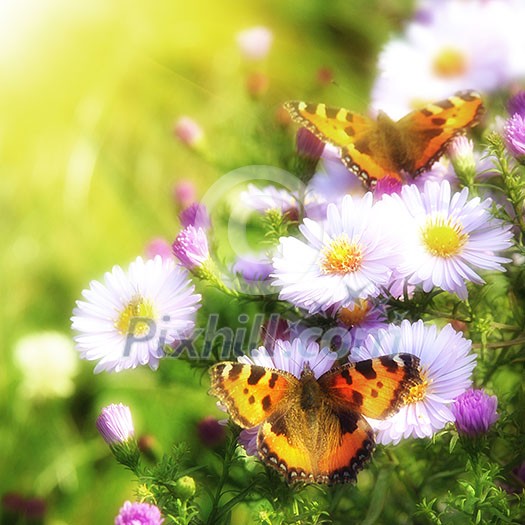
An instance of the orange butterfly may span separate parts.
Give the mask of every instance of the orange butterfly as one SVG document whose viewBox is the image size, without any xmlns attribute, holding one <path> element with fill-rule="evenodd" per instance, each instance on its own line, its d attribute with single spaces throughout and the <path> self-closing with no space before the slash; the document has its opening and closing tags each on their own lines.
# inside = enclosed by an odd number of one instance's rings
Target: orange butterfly
<svg viewBox="0 0 525 525">
<path fill-rule="evenodd" d="M 459 92 L 445 100 L 429 104 L 408 114 L 396 122 L 380 111 L 376 120 L 341 108 L 331 108 L 321 104 L 310 104 L 294 101 L 285 103 L 284 106 L 294 120 L 304 126 L 322 141 L 340 148 L 341 158 L 346 167 L 360 178 L 367 187 L 373 187 L 376 181 L 388 176 L 393 177 L 403 182 L 406 178 L 405 173 L 415 176 L 429 169 L 444 153 L 448 144 L 466 129 L 477 124 L 484 110 L 482 102 L 479 94 L 471 90 Z"/>
<path fill-rule="evenodd" d="M 362 416 L 383 419 L 393 414 L 403 405 L 412 387 L 421 383 L 418 358 L 410 354 L 398 354 L 352 363 L 330 370 L 316 379 L 310 367 L 306 364 L 299 379 L 289 372 L 253 365 L 231 362 L 218 363 L 211 368 L 211 394 L 215 395 L 228 410 L 234 422 L 245 429 L 259 425 L 257 444 L 259 455 L 265 463 L 285 475 L 288 482 L 314 482 L 331 484 L 353 481 L 371 455 L 375 445 L 374 433 L 368 423 Z"/>
</svg>

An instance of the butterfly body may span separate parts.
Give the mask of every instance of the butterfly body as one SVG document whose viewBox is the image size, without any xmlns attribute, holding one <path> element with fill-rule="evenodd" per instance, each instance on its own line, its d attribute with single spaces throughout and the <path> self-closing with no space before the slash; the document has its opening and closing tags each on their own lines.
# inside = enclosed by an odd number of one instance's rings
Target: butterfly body
<svg viewBox="0 0 525 525">
<path fill-rule="evenodd" d="M 321 104 L 308 104 L 304 102 L 288 102 L 284 105 L 294 120 L 307 128 L 322 141 L 339 148 L 342 162 L 364 182 L 367 187 L 371 187 L 379 180 L 387 176 L 403 181 L 427 170 L 442 156 L 450 142 L 468 128 L 477 124 L 483 112 L 483 106 L 479 94 L 473 91 L 462 91 L 447 99 L 427 105 L 395 121 L 383 112 L 378 113 L 376 120 L 349 111 L 343 108 L 331 108 Z"/>
<path fill-rule="evenodd" d="M 401 354 L 350 364 L 331 370 L 317 378 L 309 366 L 305 365 L 299 378 L 285 371 L 234 362 L 219 363 L 211 368 L 211 391 L 227 408 L 233 421 L 245 429 L 259 425 L 257 440 L 258 452 L 263 461 L 283 474 L 289 482 L 302 481 L 306 482 L 333 483 L 354 481 L 358 472 L 370 457 L 375 445 L 373 432 L 363 415 L 381 419 L 396 411 L 403 402 L 411 387 L 420 382 L 417 357 L 408 354 Z"/>
</svg>

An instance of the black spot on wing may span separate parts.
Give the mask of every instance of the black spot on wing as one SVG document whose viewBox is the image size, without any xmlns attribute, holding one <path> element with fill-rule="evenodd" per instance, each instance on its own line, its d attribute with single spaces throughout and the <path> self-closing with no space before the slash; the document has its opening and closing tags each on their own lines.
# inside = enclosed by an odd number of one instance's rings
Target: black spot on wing
<svg viewBox="0 0 525 525">
<path fill-rule="evenodd" d="M 327 118 L 336 118 L 336 116 L 339 110 L 335 108 L 326 108 L 326 114 Z"/>
<path fill-rule="evenodd" d="M 250 375 L 247 380 L 248 384 L 253 385 L 257 384 L 260 380 L 266 373 L 265 369 L 263 367 L 257 366 L 253 366 Z"/>
<path fill-rule="evenodd" d="M 422 114 L 428 117 L 431 117 L 434 113 L 430 110 L 426 108 L 422 108 L 420 111 Z"/>
<path fill-rule="evenodd" d="M 273 372 L 272 373 L 269 382 L 268 386 L 273 389 L 279 377 L 277 373 Z"/>
<path fill-rule="evenodd" d="M 344 128 L 345 133 L 351 136 L 355 135 L 355 130 L 352 126 L 348 126 Z"/>
<path fill-rule="evenodd" d="M 352 398 L 354 403 L 356 407 L 358 407 L 362 406 L 363 402 L 363 395 L 360 393 L 354 390 L 352 393 Z"/>
<path fill-rule="evenodd" d="M 434 117 L 436 118 L 432 118 L 431 121 L 434 125 L 439 126 L 441 126 L 446 123 L 447 119 L 446 119 L 439 117 Z"/>
<path fill-rule="evenodd" d="M 436 137 L 442 134 L 442 130 L 439 128 L 428 128 L 426 129 L 421 131 L 421 135 L 427 140 L 429 141 Z"/>
<path fill-rule="evenodd" d="M 354 143 L 354 148 L 361 153 L 365 155 L 372 156 L 373 154 L 370 144 L 368 140 L 359 140 Z"/>
<path fill-rule="evenodd" d="M 274 419 L 271 423 L 271 431 L 277 435 L 283 435 L 287 433 L 287 428 L 285 420 L 285 418 L 281 416 Z"/>
<path fill-rule="evenodd" d="M 271 402 L 271 397 L 268 395 L 266 395 L 262 400 L 262 407 L 264 411 L 268 411 L 271 407 L 272 403 Z"/>
<path fill-rule="evenodd" d="M 468 102 L 475 100 L 478 100 L 480 97 L 478 93 L 474 91 L 470 91 L 469 90 L 465 91 L 461 91 L 456 93 L 455 95 L 465 101 Z"/>
<path fill-rule="evenodd" d="M 304 107 L 304 111 L 313 115 L 315 115 L 317 111 L 318 105 L 319 104 L 307 104 L 305 108 Z"/>
<path fill-rule="evenodd" d="M 337 417 L 340 423 L 341 432 L 344 434 L 347 433 L 353 433 L 357 428 L 357 423 L 359 418 L 358 414 L 352 411 L 342 411 L 337 413 Z"/>
<path fill-rule="evenodd" d="M 448 99 L 446 99 L 436 103 L 435 105 L 443 109 L 451 109 L 455 107 L 454 103 Z"/>
<path fill-rule="evenodd" d="M 380 356 L 379 359 L 382 365 L 386 368 L 388 372 L 393 373 L 395 373 L 399 367 L 399 366 L 395 360 L 390 356 Z"/>
<path fill-rule="evenodd" d="M 355 364 L 355 370 L 365 377 L 367 379 L 374 379 L 378 376 L 373 367 L 372 360 L 368 360 L 360 361 Z"/>
<path fill-rule="evenodd" d="M 250 404 L 254 404 L 255 403 L 255 399 L 253 395 L 251 395 L 248 400 L 248 401 Z"/>
<path fill-rule="evenodd" d="M 243 365 L 241 364 L 232 364 L 230 370 L 228 374 L 228 378 L 232 381 L 236 381 L 239 377 L 243 369 Z"/>
<path fill-rule="evenodd" d="M 345 368 L 341 373 L 341 377 L 343 377 L 348 385 L 351 385 L 352 383 L 352 379 L 349 368 Z"/>
</svg>

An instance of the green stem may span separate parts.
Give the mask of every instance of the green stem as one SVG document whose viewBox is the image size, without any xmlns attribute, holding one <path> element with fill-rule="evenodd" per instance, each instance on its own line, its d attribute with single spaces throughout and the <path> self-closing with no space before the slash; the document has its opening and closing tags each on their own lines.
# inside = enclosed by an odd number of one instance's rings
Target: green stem
<svg viewBox="0 0 525 525">
<path fill-rule="evenodd" d="M 222 511 L 219 511 L 220 500 L 223 494 L 223 488 L 229 473 L 229 468 L 232 462 L 236 447 L 237 446 L 236 439 L 232 437 L 228 447 L 227 447 L 222 466 L 222 470 L 212 504 L 212 508 L 208 517 L 207 525 L 216 525 L 219 523 L 218 519 Z"/>
</svg>

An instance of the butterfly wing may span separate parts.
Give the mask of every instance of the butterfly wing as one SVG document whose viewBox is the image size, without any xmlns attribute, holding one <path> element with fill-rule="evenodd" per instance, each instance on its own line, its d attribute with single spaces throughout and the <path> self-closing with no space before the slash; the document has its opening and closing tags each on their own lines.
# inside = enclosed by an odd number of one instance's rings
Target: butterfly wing
<svg viewBox="0 0 525 525">
<path fill-rule="evenodd" d="M 323 405 L 313 418 L 300 408 L 300 403 L 293 403 L 273 413 L 260 427 L 258 437 L 258 447 L 259 453 L 264 462 L 284 475 L 289 483 L 299 482 L 338 483 L 354 481 L 358 472 L 370 457 L 374 447 L 374 435 L 367 422 L 357 413 L 342 407 L 333 411 L 328 404 Z"/>
<path fill-rule="evenodd" d="M 408 173 L 415 175 L 428 170 L 442 156 L 450 142 L 457 136 L 463 133 L 467 128 L 475 126 L 479 121 L 483 113 L 484 109 L 480 95 L 474 91 L 462 91 L 447 99 L 434 103 L 429 104 L 418 110 L 412 112 L 400 119 L 397 123 L 407 154 L 403 167 Z"/>
<path fill-rule="evenodd" d="M 269 417 L 276 409 L 281 401 L 298 385 L 299 381 L 295 376 L 286 372 L 265 367 L 234 362 L 222 362 L 210 367 L 211 385 L 210 393 L 217 397 L 226 407 L 233 421 L 241 427 L 246 428 L 256 426 Z"/>
<path fill-rule="evenodd" d="M 318 468 L 322 480 L 328 484 L 352 482 L 356 480 L 357 473 L 362 469 L 371 456 L 375 446 L 374 434 L 366 420 L 353 411 L 341 407 L 334 413 L 335 419 L 334 431 L 326 433 L 326 446 L 318 456 Z"/>
<path fill-rule="evenodd" d="M 354 113 L 342 108 L 327 107 L 323 104 L 309 104 L 304 102 L 292 101 L 284 104 L 285 109 L 289 112 L 293 120 L 305 127 L 323 142 L 332 144 L 340 149 L 342 162 L 369 187 L 373 181 L 389 175 L 401 180 L 396 168 L 387 158 L 378 154 L 371 145 L 374 141 L 377 126 L 375 121 L 365 116 Z"/>
<path fill-rule="evenodd" d="M 422 383 L 419 371 L 419 358 L 411 354 L 397 354 L 384 356 L 355 363 L 350 363 L 326 373 L 318 379 L 322 388 L 328 392 L 335 406 L 343 406 L 368 417 L 379 419 L 383 419 L 396 412 L 404 403 L 412 387 Z"/>
</svg>

